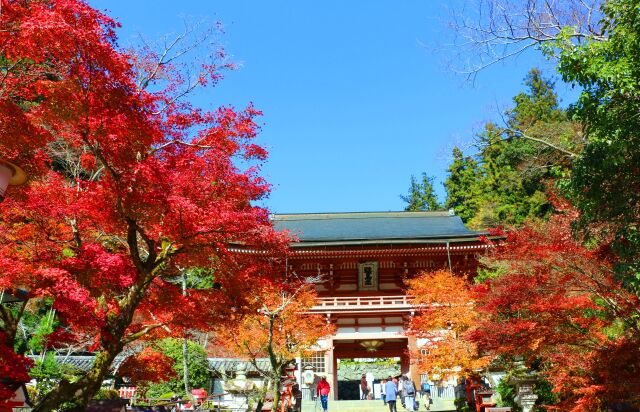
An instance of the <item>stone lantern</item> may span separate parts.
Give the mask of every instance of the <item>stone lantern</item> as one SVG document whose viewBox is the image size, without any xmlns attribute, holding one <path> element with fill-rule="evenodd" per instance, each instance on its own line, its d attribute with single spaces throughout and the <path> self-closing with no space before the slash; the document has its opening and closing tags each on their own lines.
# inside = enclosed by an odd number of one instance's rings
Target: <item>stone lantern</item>
<svg viewBox="0 0 640 412">
<path fill-rule="evenodd" d="M 0 201 L 4 200 L 4 197 L 6 190 L 9 185 L 19 185 L 25 182 L 27 177 L 24 171 L 19 167 L 7 161 L 0 159 Z"/>
<path fill-rule="evenodd" d="M 533 411 L 533 408 L 538 397 L 538 395 L 534 393 L 534 389 L 535 385 L 538 380 L 534 373 L 519 377 L 513 377 L 510 379 L 516 386 L 516 394 L 515 401 L 521 407 L 523 412 L 529 412 Z"/>
<path fill-rule="evenodd" d="M 248 406 L 248 399 L 251 393 L 255 392 L 256 386 L 252 381 L 247 379 L 248 365 L 246 362 L 238 362 L 235 366 L 235 379 L 226 381 L 223 384 L 223 389 L 232 396 L 231 405 L 234 410 L 247 410 Z"/>
<path fill-rule="evenodd" d="M 235 379 L 227 381 L 223 384 L 223 388 L 229 393 L 236 394 L 250 391 L 254 389 L 255 387 L 254 383 L 250 380 L 248 380 L 246 375 L 247 373 L 248 367 L 247 363 L 243 362 L 238 362 L 235 368 Z"/>
</svg>

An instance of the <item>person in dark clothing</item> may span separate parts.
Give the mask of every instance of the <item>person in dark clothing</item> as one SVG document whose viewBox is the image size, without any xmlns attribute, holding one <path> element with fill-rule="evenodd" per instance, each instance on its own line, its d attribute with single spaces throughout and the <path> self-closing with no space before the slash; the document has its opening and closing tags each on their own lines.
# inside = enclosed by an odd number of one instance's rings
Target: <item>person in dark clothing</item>
<svg viewBox="0 0 640 412">
<path fill-rule="evenodd" d="M 294 400 L 294 404 L 292 410 L 294 412 L 299 412 L 301 411 L 302 399 L 302 391 L 301 391 L 299 383 L 297 381 L 293 384 L 292 389 L 292 395 Z"/>
</svg>

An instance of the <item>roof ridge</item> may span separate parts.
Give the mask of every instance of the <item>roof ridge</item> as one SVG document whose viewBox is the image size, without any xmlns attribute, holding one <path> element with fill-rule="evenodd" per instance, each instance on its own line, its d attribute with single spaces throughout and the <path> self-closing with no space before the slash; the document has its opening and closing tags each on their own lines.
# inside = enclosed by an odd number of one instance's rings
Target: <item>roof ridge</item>
<svg viewBox="0 0 640 412">
<path fill-rule="evenodd" d="M 456 216 L 447 211 L 390 211 L 386 212 L 338 212 L 316 213 L 297 213 L 275 214 L 270 215 L 271 220 L 295 220 L 304 219 L 309 220 L 334 219 L 346 219 L 369 218 L 386 218 L 393 217 L 400 218 L 423 217 L 445 217 Z"/>
</svg>

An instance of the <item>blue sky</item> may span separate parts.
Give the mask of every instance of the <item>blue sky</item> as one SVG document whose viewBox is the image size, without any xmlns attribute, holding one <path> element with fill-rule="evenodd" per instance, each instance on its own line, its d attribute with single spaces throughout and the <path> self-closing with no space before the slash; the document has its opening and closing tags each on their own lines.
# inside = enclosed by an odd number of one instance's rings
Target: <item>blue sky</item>
<svg viewBox="0 0 640 412">
<path fill-rule="evenodd" d="M 437 193 L 444 200 L 443 181 L 453 145 L 467 145 L 484 122 L 496 118 L 496 107 L 505 107 L 522 88 L 522 79 L 531 67 L 541 67 L 547 75 L 553 75 L 552 66 L 534 52 L 481 72 L 473 84 L 453 72 L 446 62 L 455 51 L 446 46 L 452 37 L 446 26 L 450 2 L 434 0 L 381 1 L 299 0 L 248 1 L 236 0 L 149 1 L 145 0 L 89 0 L 90 4 L 117 19 L 123 26 L 118 32 L 121 46 L 131 45 L 139 34 L 151 40 L 182 30 L 186 21 L 221 22 L 226 32 L 218 38 L 239 69 L 229 73 L 219 85 L 196 97 L 197 103 L 206 106 L 230 104 L 240 108 L 251 102 L 265 114 L 260 120 L 262 128 L 258 141 L 270 151 L 270 157 L 262 173 L 273 186 L 273 194 L 263 203 L 275 213 L 401 210 L 405 205 L 398 196 L 407 192 L 410 176 L 424 172 L 435 177 Z M 561 94 L 569 93 L 565 87 L 560 87 Z"/>
</svg>

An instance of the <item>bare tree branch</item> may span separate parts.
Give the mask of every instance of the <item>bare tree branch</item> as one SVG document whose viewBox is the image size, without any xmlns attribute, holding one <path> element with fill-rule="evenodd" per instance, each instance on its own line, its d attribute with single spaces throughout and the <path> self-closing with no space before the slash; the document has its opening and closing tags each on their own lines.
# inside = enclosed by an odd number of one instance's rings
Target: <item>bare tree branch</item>
<svg viewBox="0 0 640 412">
<path fill-rule="evenodd" d="M 521 138 L 537 142 L 554 149 L 560 152 L 565 154 L 571 158 L 577 158 L 578 154 L 570 151 L 554 144 L 548 141 L 531 136 L 528 135 L 520 130 L 516 130 L 511 128 L 508 128 L 504 130 L 511 132 L 514 137 Z"/>
<path fill-rule="evenodd" d="M 497 63 L 518 55 L 531 48 L 539 48 L 546 44 L 551 46 L 545 50 L 547 57 L 553 58 L 558 47 L 570 47 L 587 41 L 606 41 L 607 37 L 600 23 L 601 16 L 600 9 L 603 0 L 475 0 L 470 8 L 467 3 L 462 9 L 452 11 L 449 25 L 455 35 L 453 46 L 456 51 L 450 60 L 455 71 L 466 75 L 472 80 L 479 72 Z"/>
<path fill-rule="evenodd" d="M 159 90 L 170 96 L 152 115 L 160 115 L 199 87 L 205 85 L 208 67 L 214 66 L 219 70 L 235 66 L 225 61 L 223 49 L 216 39 L 216 35 L 220 29 L 215 25 L 209 26 L 203 23 L 191 24 L 185 21 L 183 30 L 180 34 L 165 37 L 161 44 L 150 44 L 140 35 L 141 46 L 134 51 L 130 51 L 133 66 L 137 73 L 137 88 L 139 93 L 146 91 L 152 93 Z M 165 69 L 179 67 L 180 77 L 168 74 L 177 71 Z M 197 53 L 204 48 L 209 52 L 205 55 Z"/>
</svg>

